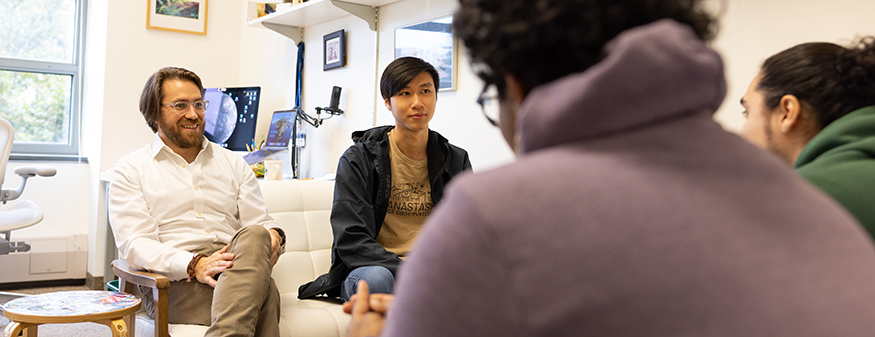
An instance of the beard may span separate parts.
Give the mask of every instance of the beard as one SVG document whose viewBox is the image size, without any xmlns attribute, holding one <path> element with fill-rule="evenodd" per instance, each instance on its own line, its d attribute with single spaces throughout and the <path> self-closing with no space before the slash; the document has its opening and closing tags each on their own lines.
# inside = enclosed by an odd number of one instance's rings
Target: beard
<svg viewBox="0 0 875 337">
<path fill-rule="evenodd" d="M 186 149 L 200 146 L 201 144 L 204 131 L 204 124 L 202 119 L 200 118 L 194 121 L 182 118 L 174 126 L 162 119 L 159 121 L 159 130 L 163 131 L 164 134 L 168 141 L 177 147 Z M 197 132 L 186 132 L 184 135 L 182 131 L 182 125 L 189 125 L 193 123 L 198 123 Z"/>
</svg>

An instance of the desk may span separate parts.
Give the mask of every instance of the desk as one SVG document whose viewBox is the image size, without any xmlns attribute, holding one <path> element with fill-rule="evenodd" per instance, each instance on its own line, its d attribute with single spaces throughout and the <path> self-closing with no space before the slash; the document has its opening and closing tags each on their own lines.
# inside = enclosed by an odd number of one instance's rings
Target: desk
<svg viewBox="0 0 875 337">
<path fill-rule="evenodd" d="M 12 321 L 3 332 L 3 337 L 17 336 L 24 330 L 24 337 L 36 337 L 39 324 L 50 324 L 92 322 L 109 326 L 114 337 L 134 336 L 135 321 L 135 314 L 141 306 L 140 300 L 134 295 L 123 293 L 104 291 L 71 291 L 67 292 L 56 292 L 24 297 L 7 302 L 3 307 L 3 314 Z"/>
</svg>

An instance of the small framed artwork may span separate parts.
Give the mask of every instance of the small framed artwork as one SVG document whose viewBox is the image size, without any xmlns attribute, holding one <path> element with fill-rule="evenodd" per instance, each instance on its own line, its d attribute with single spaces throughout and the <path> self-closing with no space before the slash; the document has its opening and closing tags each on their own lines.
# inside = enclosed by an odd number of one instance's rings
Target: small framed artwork
<svg viewBox="0 0 875 337">
<path fill-rule="evenodd" d="M 346 61 L 345 44 L 345 30 L 340 30 L 323 36 L 323 53 L 324 57 L 323 62 L 323 71 L 345 66 Z"/>
<path fill-rule="evenodd" d="M 202 35 L 206 35 L 208 0 L 148 0 L 148 6 L 147 21 L 146 25 L 147 29 L 154 29 L 186 33 Z"/>
<path fill-rule="evenodd" d="M 412 56 L 420 58 L 432 64 L 436 69 L 440 77 L 439 91 L 451 91 L 456 89 L 456 71 L 457 50 L 455 41 L 452 31 L 452 15 L 402 27 L 395 28 L 395 58 L 406 56 Z"/>
</svg>

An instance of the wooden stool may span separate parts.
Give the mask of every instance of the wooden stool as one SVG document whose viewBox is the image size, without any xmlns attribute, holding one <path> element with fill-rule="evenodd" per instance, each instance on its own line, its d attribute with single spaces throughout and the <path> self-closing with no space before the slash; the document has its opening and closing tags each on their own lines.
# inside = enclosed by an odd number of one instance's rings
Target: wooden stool
<svg viewBox="0 0 875 337">
<path fill-rule="evenodd" d="M 12 321 L 3 332 L 3 337 L 13 337 L 24 331 L 24 337 L 36 337 L 39 324 L 47 324 L 93 322 L 109 326 L 114 337 L 134 336 L 135 322 L 135 314 L 141 306 L 140 299 L 131 294 L 105 291 L 70 291 L 68 292 L 56 292 L 24 297 L 10 301 L 3 305 L 3 314 Z"/>
</svg>

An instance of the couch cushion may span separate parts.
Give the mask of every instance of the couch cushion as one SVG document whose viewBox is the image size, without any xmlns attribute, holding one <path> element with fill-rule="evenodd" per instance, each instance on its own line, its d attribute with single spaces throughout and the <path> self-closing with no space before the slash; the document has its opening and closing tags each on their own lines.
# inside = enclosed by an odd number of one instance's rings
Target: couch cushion
<svg viewBox="0 0 875 337">
<path fill-rule="evenodd" d="M 203 337 L 209 326 L 184 324 L 168 324 L 168 331 L 172 337 Z M 145 311 L 141 310 L 136 314 L 136 329 L 135 333 L 136 337 L 150 337 L 155 336 L 155 322 L 148 315 Z M 280 337 L 303 336 L 299 334 L 293 335 L 290 329 L 288 322 L 281 316 L 279 325 L 280 331 Z M 333 320 L 326 320 L 322 324 L 329 326 L 338 324 Z M 343 332 L 345 336 L 346 331 L 346 325 L 343 325 Z M 325 336 L 334 336 L 332 333 Z M 347 325 L 349 319 L 347 318 Z"/>
<path fill-rule="evenodd" d="M 315 299 L 301 300 L 297 299 L 297 292 L 281 294 L 282 307 L 281 312 L 282 319 L 286 322 L 292 336 L 336 336 L 338 337 L 347 335 L 347 327 L 351 317 L 343 312 L 339 300 L 333 299 Z"/>
<path fill-rule="evenodd" d="M 330 265 L 330 254 L 333 238 L 329 217 L 333 199 L 334 181 L 303 181 L 297 180 L 259 181 L 261 191 L 270 214 L 285 231 L 287 240 L 285 252 L 275 266 L 272 275 L 280 292 L 281 302 L 280 336 L 345 336 L 350 316 L 342 312 L 342 307 L 339 300 L 327 299 L 297 300 L 297 292 L 299 285 L 313 280 L 318 276 L 328 272 Z M 200 337 L 207 330 L 208 326 L 172 324 L 168 327 L 172 337 Z M 137 314 L 136 327 L 136 336 L 153 336 L 155 328 L 152 319 L 142 310 Z"/>
<path fill-rule="evenodd" d="M 261 190 L 269 212 L 286 234 L 286 249 L 274 269 L 273 275 L 281 294 L 296 292 L 300 285 L 313 280 L 318 276 L 327 272 L 330 266 L 330 253 L 333 237 L 329 221 L 334 189 L 334 181 L 316 181 L 282 180 L 280 181 L 260 181 Z"/>
<path fill-rule="evenodd" d="M 171 336 L 178 337 L 200 337 L 204 335 L 209 326 L 184 324 L 168 324 L 168 330 Z M 136 316 L 136 326 L 135 335 L 139 337 L 148 337 L 155 336 L 155 323 L 144 310 L 140 310 Z M 287 334 L 281 336 L 292 336 Z M 282 323 L 280 327 L 282 328 Z"/>
<path fill-rule="evenodd" d="M 280 292 L 282 305 L 281 314 L 282 320 L 281 329 L 288 328 L 288 332 L 282 329 L 283 336 L 345 336 L 350 316 L 344 313 L 338 299 L 323 299 L 297 300 L 297 291 L 299 286 L 314 279 L 318 276 L 328 272 L 330 266 L 333 235 L 330 223 L 330 214 L 333 200 L 334 188 L 334 181 L 317 181 L 283 180 L 281 181 L 260 181 L 260 186 L 269 212 L 286 233 L 287 240 L 285 252 L 275 266 L 272 275 Z"/>
</svg>

